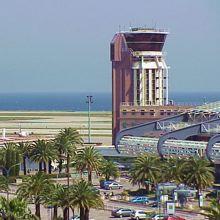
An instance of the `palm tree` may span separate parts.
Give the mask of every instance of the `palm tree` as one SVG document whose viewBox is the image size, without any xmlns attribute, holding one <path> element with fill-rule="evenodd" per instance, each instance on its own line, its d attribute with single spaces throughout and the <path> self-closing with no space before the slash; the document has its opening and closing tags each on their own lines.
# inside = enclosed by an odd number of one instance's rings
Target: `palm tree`
<svg viewBox="0 0 220 220">
<path fill-rule="evenodd" d="M 100 196 L 100 195 L 91 184 L 83 180 L 80 181 L 74 185 L 71 191 L 72 198 L 71 202 L 71 206 L 79 208 L 80 212 L 80 220 L 88 220 L 89 218 L 89 212 L 90 208 L 102 208 L 103 206 L 103 202 Z"/>
<path fill-rule="evenodd" d="M 214 177 L 213 172 L 214 174 L 214 169 L 211 165 L 211 164 L 207 159 L 201 158 L 191 157 L 190 159 L 185 162 L 185 166 L 186 180 L 187 185 L 191 186 L 197 189 L 199 195 L 201 191 L 202 190 L 212 185 L 214 181 Z"/>
<path fill-rule="evenodd" d="M 69 173 L 69 164 L 71 157 L 73 157 L 75 155 L 77 146 L 80 145 L 82 145 L 83 141 L 82 138 L 77 130 L 72 128 L 66 128 L 60 131 L 60 132 L 55 139 L 55 146 L 56 146 L 59 153 L 59 172 L 63 171 L 62 170 L 62 166 L 63 160 L 65 157 L 67 160 L 67 173 Z"/>
<path fill-rule="evenodd" d="M 0 214 L 0 218 L 6 220 L 16 220 L 21 219 L 36 220 L 38 219 L 36 216 L 32 215 L 30 210 L 27 206 L 27 204 L 23 199 L 17 198 L 16 197 L 10 200 L 8 200 L 4 197 L 1 196 L 0 199 L 0 210 L 1 210 Z"/>
<path fill-rule="evenodd" d="M 202 207 L 202 210 L 204 210 L 203 214 L 202 212 L 201 214 L 207 217 L 208 217 L 209 220 L 220 220 L 220 205 L 219 200 L 218 202 L 215 198 L 215 200 L 212 200 L 209 206 L 210 207 Z"/>
<path fill-rule="evenodd" d="M 44 202 L 46 205 L 53 206 L 54 211 L 53 218 L 55 220 L 58 218 L 58 207 L 62 207 L 62 208 L 66 206 L 65 203 L 65 202 L 68 203 L 67 199 L 68 197 L 66 192 L 65 194 L 65 189 L 62 185 L 58 184 L 53 184 L 52 183 L 51 188 L 48 193 L 44 195 Z"/>
<path fill-rule="evenodd" d="M 7 192 L 9 191 L 9 185 L 8 178 L 4 176 L 0 176 L 0 191 Z"/>
<path fill-rule="evenodd" d="M 23 183 L 20 184 L 17 191 L 18 196 L 25 199 L 28 199 L 34 202 L 35 206 L 35 215 L 39 217 L 40 219 L 40 205 L 46 193 L 50 192 L 52 182 L 45 173 L 41 172 L 39 172 L 32 176 L 26 176 L 26 177 L 23 182 Z"/>
<path fill-rule="evenodd" d="M 20 169 L 19 165 L 20 161 L 20 153 L 16 144 L 14 143 L 6 143 L 1 149 L 1 159 L 0 157 L 1 162 L 0 166 L 2 169 L 3 175 L 5 176 L 9 175 L 11 176 L 15 176 L 19 175 L 19 171 Z M 7 172 L 10 170 L 10 171 L 8 174 Z"/>
<path fill-rule="evenodd" d="M 20 151 L 23 158 L 23 171 L 25 176 L 27 173 L 26 163 L 26 159 L 29 157 L 30 153 L 31 147 L 30 143 L 26 142 L 27 143 L 23 142 L 19 142 L 18 145 L 18 147 Z"/>
<path fill-rule="evenodd" d="M 39 171 L 41 171 L 43 170 L 42 165 L 44 165 L 44 171 L 46 174 L 47 170 L 47 166 L 46 164 L 53 160 L 55 160 L 57 156 L 57 152 L 56 150 L 51 143 L 52 142 L 44 141 L 46 140 L 42 140 L 38 139 L 40 140 L 35 141 L 32 146 L 32 150 L 30 156 L 31 160 L 32 160 L 39 163 Z"/>
<path fill-rule="evenodd" d="M 92 173 L 94 170 L 97 174 L 102 162 L 102 157 L 100 153 L 92 146 L 88 146 L 90 147 L 85 147 L 84 149 L 80 149 L 77 153 L 76 157 L 75 158 L 75 163 L 76 169 L 82 173 L 82 172 L 86 170 L 88 173 L 88 182 L 92 183 Z"/>
<path fill-rule="evenodd" d="M 210 162 L 207 159 L 192 157 L 187 161 L 185 162 L 186 170 L 185 172 L 187 173 L 186 180 L 187 184 L 193 187 L 195 187 L 200 193 L 200 190 L 204 189 L 209 186 L 211 186 L 214 181 L 214 177 L 213 172 L 214 174 L 214 168 L 212 167 Z"/>
<path fill-rule="evenodd" d="M 158 180 L 158 176 L 160 169 L 159 167 L 160 163 L 159 158 L 156 157 L 152 155 L 144 154 L 143 154 L 135 160 L 133 166 L 130 171 L 131 177 L 132 178 L 131 180 L 132 184 L 136 184 L 148 187 L 147 189 L 149 192 L 151 184 L 156 184 Z"/>
<path fill-rule="evenodd" d="M 110 160 L 103 160 L 101 165 L 100 170 L 99 168 L 101 174 L 105 176 L 105 180 L 109 180 L 111 176 L 112 177 L 114 178 L 114 179 L 118 177 L 119 177 L 120 173 L 119 174 L 119 170 L 118 168 L 114 162 Z"/>
<path fill-rule="evenodd" d="M 185 183 L 186 176 L 185 167 L 185 159 L 181 158 L 170 158 L 166 160 L 164 160 L 161 164 L 161 171 L 162 171 L 160 176 L 161 178 L 160 182 L 164 182 L 173 181 L 177 183 L 177 184 L 181 183 Z"/>
</svg>

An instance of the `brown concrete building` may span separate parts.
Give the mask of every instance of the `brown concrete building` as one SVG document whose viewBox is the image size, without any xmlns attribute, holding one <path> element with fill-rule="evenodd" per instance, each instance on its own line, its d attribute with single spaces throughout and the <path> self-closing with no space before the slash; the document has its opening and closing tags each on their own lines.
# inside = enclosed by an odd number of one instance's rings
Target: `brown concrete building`
<svg viewBox="0 0 220 220">
<path fill-rule="evenodd" d="M 164 30 L 140 28 L 134 28 L 129 31 L 115 34 L 110 46 L 111 59 L 112 63 L 112 111 L 113 115 L 112 126 L 112 130 L 113 144 L 117 133 L 121 130 L 121 129 L 134 126 L 138 124 L 177 114 L 184 111 L 187 107 L 185 106 L 176 106 L 169 102 L 168 95 L 168 68 L 165 61 L 164 55 L 162 51 L 168 32 Z"/>
</svg>

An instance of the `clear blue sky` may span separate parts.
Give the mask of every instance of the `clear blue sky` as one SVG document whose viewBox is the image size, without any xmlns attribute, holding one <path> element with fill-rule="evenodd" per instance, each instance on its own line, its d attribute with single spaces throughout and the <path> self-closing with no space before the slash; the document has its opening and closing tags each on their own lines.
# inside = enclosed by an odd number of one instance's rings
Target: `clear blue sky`
<svg viewBox="0 0 220 220">
<path fill-rule="evenodd" d="M 165 49 L 167 53 L 167 61 L 170 66 L 170 91 L 202 92 L 220 91 L 220 65 L 220 0 L 160 0 L 154 1 L 150 0 L 112 0 L 108 1 L 102 0 L 85 1 L 67 0 L 0 0 L 0 73 L 1 81 L 0 92 L 64 92 L 68 91 L 79 92 L 111 92 L 111 64 L 109 58 L 109 44 L 114 34 L 118 29 L 119 25 L 128 29 L 130 23 L 134 26 L 147 26 L 151 27 L 155 25 L 159 28 L 168 28 L 170 32 Z"/>
</svg>

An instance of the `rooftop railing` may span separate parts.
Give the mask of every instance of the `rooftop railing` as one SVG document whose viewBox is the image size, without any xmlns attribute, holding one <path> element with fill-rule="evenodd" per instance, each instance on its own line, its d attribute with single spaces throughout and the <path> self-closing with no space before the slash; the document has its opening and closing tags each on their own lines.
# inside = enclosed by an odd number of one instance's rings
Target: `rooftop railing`
<svg viewBox="0 0 220 220">
<path fill-rule="evenodd" d="M 165 105 L 162 105 L 155 102 L 148 102 L 150 101 L 146 102 L 143 104 L 144 103 L 134 102 L 121 102 L 121 106 L 141 106 L 139 107 L 148 106 L 197 106 L 199 105 L 195 103 L 183 102 L 176 102 Z"/>
</svg>

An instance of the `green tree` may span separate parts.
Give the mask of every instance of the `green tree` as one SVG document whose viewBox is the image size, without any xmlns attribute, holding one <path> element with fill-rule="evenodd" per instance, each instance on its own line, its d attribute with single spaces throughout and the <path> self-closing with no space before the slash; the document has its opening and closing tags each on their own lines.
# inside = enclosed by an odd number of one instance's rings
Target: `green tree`
<svg viewBox="0 0 220 220">
<path fill-rule="evenodd" d="M 192 157 L 185 162 L 185 172 L 187 173 L 186 178 L 186 182 L 188 185 L 193 187 L 197 189 L 198 191 L 199 192 L 207 187 L 211 186 L 212 185 L 214 181 L 214 177 L 213 172 L 214 174 L 214 169 L 210 162 L 207 159 Z"/>
<path fill-rule="evenodd" d="M 191 157 L 185 162 L 184 167 L 185 165 L 184 172 L 186 173 L 186 177 L 185 181 L 187 184 L 188 185 L 197 189 L 199 195 L 203 189 L 212 185 L 214 181 L 214 177 L 213 172 L 214 174 L 214 169 L 211 164 L 207 159 L 201 158 Z"/>
<path fill-rule="evenodd" d="M 60 132 L 55 139 L 55 145 L 59 153 L 59 172 L 63 171 L 62 170 L 62 164 L 64 159 L 67 159 L 67 173 L 69 173 L 69 168 L 71 157 L 72 159 L 75 155 L 77 147 L 78 146 L 82 145 L 83 141 L 82 138 L 77 130 L 72 128 L 66 128 L 60 131 Z"/>
<path fill-rule="evenodd" d="M 72 198 L 70 204 L 71 202 L 71 206 L 78 208 L 79 208 L 80 212 L 80 220 L 89 220 L 89 214 L 90 208 L 103 208 L 103 202 L 98 191 L 89 183 L 83 180 L 82 180 L 73 185 L 73 188 L 71 188 L 71 196 Z"/>
<path fill-rule="evenodd" d="M 161 171 L 162 171 L 160 176 L 159 177 L 159 181 L 162 182 L 174 181 L 175 182 L 178 184 L 181 183 L 185 183 L 186 178 L 185 163 L 186 160 L 182 158 L 170 158 L 166 160 L 164 160 L 160 163 L 161 167 Z"/>
<path fill-rule="evenodd" d="M 8 194 L 9 188 L 9 183 L 8 178 L 4 176 L 0 176 L 0 192 L 7 192 Z"/>
<path fill-rule="evenodd" d="M 0 218 L 6 220 L 22 220 L 26 219 L 31 220 L 37 220 L 38 218 L 36 216 L 32 215 L 30 210 L 28 209 L 27 204 L 23 199 L 17 198 L 16 197 L 10 200 L 8 200 L 4 197 L 1 196 L 0 199 L 0 210 L 1 210 L 0 214 Z"/>
<path fill-rule="evenodd" d="M 57 213 L 58 207 L 61 207 L 63 211 L 63 218 L 64 220 L 68 220 L 68 214 L 69 208 L 71 208 L 73 213 L 74 213 L 74 208 L 75 207 L 71 206 L 71 202 L 74 198 L 73 199 L 72 189 L 73 185 L 72 185 L 68 187 L 65 185 L 55 184 L 57 185 L 52 185 L 51 188 L 50 192 L 45 195 L 44 198 L 44 203 L 47 205 L 53 206 L 54 208 L 54 218 L 52 219 L 56 220 L 58 217 L 57 218 Z"/>
<path fill-rule="evenodd" d="M 0 152 L 1 157 L 0 162 L 1 162 L 0 166 L 2 169 L 3 175 L 6 176 L 9 174 L 9 176 L 17 176 L 19 175 L 19 171 L 20 169 L 19 164 L 21 159 L 20 157 L 20 153 L 16 144 L 12 143 L 6 143 L 1 149 L 1 154 Z M 7 173 L 10 169 L 10 171 L 7 175 Z"/>
<path fill-rule="evenodd" d="M 105 160 L 105 158 L 102 162 L 99 170 L 102 175 L 105 176 L 105 180 L 109 180 L 111 176 L 112 177 L 115 178 L 119 177 L 120 173 L 119 174 L 119 170 L 118 168 L 114 162 L 110 160 Z"/>
<path fill-rule="evenodd" d="M 44 195 L 50 192 L 52 181 L 53 180 L 49 179 L 48 175 L 42 172 L 39 172 L 32 176 L 26 176 L 26 177 L 23 182 L 19 185 L 17 192 L 17 193 L 20 198 L 29 199 L 29 200 L 34 202 L 35 206 L 35 215 L 39 217 L 39 219 L 41 215 L 40 212 L 40 205 L 43 201 Z"/>
<path fill-rule="evenodd" d="M 25 176 L 27 173 L 26 160 L 30 155 L 31 150 L 31 146 L 30 143 L 26 142 L 27 143 L 23 142 L 19 142 L 18 145 L 18 147 L 22 156 L 23 162 L 22 161 L 23 165 L 23 170 Z"/>
<path fill-rule="evenodd" d="M 32 150 L 30 154 L 30 159 L 34 161 L 35 162 L 39 163 L 39 171 L 45 170 L 44 171 L 46 174 L 47 170 L 47 163 L 49 163 L 51 161 L 56 159 L 57 157 L 57 153 L 56 149 L 52 144 L 51 142 L 44 140 L 38 140 L 34 142 L 32 146 Z M 44 166 L 44 170 L 43 168 Z"/>
<path fill-rule="evenodd" d="M 207 217 L 208 217 L 209 220 L 220 220 L 220 204 L 218 200 L 217 202 L 216 198 L 214 201 L 213 199 L 208 207 L 202 207 L 202 210 L 204 210 L 203 214 L 202 212 L 201 214 Z"/>
<path fill-rule="evenodd" d="M 58 184 L 53 184 L 52 183 L 51 188 L 48 193 L 44 195 L 44 202 L 46 205 L 53 206 L 54 211 L 53 218 L 55 220 L 57 220 L 58 216 L 58 207 L 66 207 L 66 203 L 68 203 L 67 199 L 68 197 L 64 187 L 62 185 Z"/>
<path fill-rule="evenodd" d="M 100 153 L 92 146 L 91 146 L 78 150 L 77 154 L 75 158 L 75 163 L 76 169 L 82 173 L 82 172 L 86 170 L 88 173 L 88 180 L 91 184 L 92 182 L 92 173 L 94 170 L 97 174 L 102 162 L 102 157 Z"/>
<path fill-rule="evenodd" d="M 131 180 L 132 184 L 136 184 L 141 185 L 147 187 L 148 192 L 152 183 L 155 184 L 157 183 L 159 174 L 160 168 L 159 169 L 160 162 L 159 158 L 155 156 L 146 154 L 143 154 L 135 160 L 131 169 L 130 168 Z"/>
</svg>

